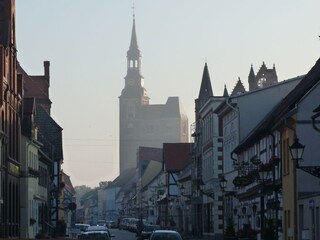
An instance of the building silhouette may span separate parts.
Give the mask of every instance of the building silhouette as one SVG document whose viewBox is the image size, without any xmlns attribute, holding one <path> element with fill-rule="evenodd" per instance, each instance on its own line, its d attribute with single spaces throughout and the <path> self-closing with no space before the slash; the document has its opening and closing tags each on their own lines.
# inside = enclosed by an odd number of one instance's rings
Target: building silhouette
<svg viewBox="0 0 320 240">
<path fill-rule="evenodd" d="M 278 83 L 278 79 L 275 66 L 274 64 L 272 69 L 268 69 L 265 64 L 264 61 L 256 75 L 255 75 L 252 64 L 251 66 L 248 78 L 249 87 L 249 91 L 250 91 L 268 86 Z"/>
<path fill-rule="evenodd" d="M 188 142 L 188 119 L 185 113 L 178 97 L 168 97 L 166 104 L 158 104 L 152 105 L 148 103 L 150 99 L 144 86 L 144 79 L 141 73 L 141 53 L 138 46 L 135 23 L 135 16 L 133 16 L 133 22 L 130 46 L 127 52 L 127 73 L 125 77 L 125 85 L 119 98 L 120 105 L 119 106 L 120 111 L 119 122 L 120 140 L 119 144 L 120 170 L 120 174 L 128 169 L 136 167 L 137 163 L 136 157 L 139 146 L 152 147 L 161 147 L 164 142 L 170 143 L 175 142 Z"/>
<path fill-rule="evenodd" d="M 0 153 L 1 157 L 0 170 L 0 207 L 0 237 L 19 237 L 19 231 L 20 208 L 19 203 L 20 196 L 19 192 L 20 186 L 20 141 L 22 92 L 22 76 L 17 74 L 17 55 L 15 31 L 15 1 L 3 0 L 0 3 L 0 116 Z"/>
</svg>

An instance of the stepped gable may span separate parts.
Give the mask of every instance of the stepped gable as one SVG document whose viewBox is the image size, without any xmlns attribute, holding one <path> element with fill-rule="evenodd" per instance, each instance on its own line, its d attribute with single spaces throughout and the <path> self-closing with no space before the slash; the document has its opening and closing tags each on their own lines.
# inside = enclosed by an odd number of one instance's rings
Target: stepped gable
<svg viewBox="0 0 320 240">
<path fill-rule="evenodd" d="M 246 92 L 245 88 L 240 78 L 241 77 L 239 77 L 237 82 L 231 94 L 231 96 L 238 95 Z"/>
</svg>

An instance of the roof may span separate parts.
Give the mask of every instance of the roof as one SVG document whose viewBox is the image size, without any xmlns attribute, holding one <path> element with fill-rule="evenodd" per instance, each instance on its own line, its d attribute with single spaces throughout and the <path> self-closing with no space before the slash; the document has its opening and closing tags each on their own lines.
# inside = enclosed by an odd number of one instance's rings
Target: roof
<svg viewBox="0 0 320 240">
<path fill-rule="evenodd" d="M 62 136 L 62 129 L 54 120 L 36 100 L 36 116 L 35 121 L 39 131 L 38 132 L 38 140 L 45 145 L 41 148 L 47 156 L 54 156 L 54 161 L 59 161 L 63 160 Z"/>
<path fill-rule="evenodd" d="M 311 69 L 288 95 L 273 108 L 268 114 L 248 136 L 248 137 L 243 140 L 237 147 L 233 152 L 238 153 L 248 146 L 255 142 L 257 138 L 259 138 L 264 135 L 268 132 L 273 129 L 287 117 L 291 110 L 295 109 L 295 104 L 316 84 L 320 81 L 320 57 L 316 63 Z"/>
<path fill-rule="evenodd" d="M 264 91 L 268 89 L 278 87 L 279 85 L 286 84 L 289 82 L 301 81 L 304 77 L 304 75 L 300 76 L 299 76 L 285 80 L 282 81 L 275 84 L 271 85 L 261 88 L 255 89 L 251 91 L 248 91 L 242 94 L 238 95 L 232 95 L 225 99 L 213 112 L 219 115 L 225 110 L 226 106 L 228 107 L 230 104 L 234 109 L 237 105 L 237 103 L 231 101 L 234 99 L 236 99 L 244 97 L 244 98 L 249 96 L 250 95 L 256 94 L 262 91 Z M 230 110 L 231 110 L 230 108 L 227 112 Z"/>
<path fill-rule="evenodd" d="M 122 187 L 129 183 L 131 181 L 129 180 L 135 179 L 136 171 L 136 169 L 134 168 L 130 168 L 125 170 L 124 171 L 124 172 L 120 174 L 117 178 L 113 180 L 114 181 L 107 186 L 109 187 Z"/>
<path fill-rule="evenodd" d="M 148 105 L 142 106 L 142 118 L 146 120 L 150 119 L 154 119 L 158 120 L 162 118 L 178 118 L 181 116 L 187 116 L 183 107 L 179 99 L 179 97 L 168 97 L 166 104 L 160 104 Z"/>
<path fill-rule="evenodd" d="M 231 96 L 238 95 L 246 92 L 246 91 L 242 82 L 239 77 L 235 87 L 234 88 L 231 94 Z"/>
<path fill-rule="evenodd" d="M 18 73 L 22 74 L 24 82 L 24 97 L 33 97 L 42 99 L 46 99 L 51 102 L 49 99 L 49 84 L 48 80 L 44 75 L 42 76 L 31 76 L 26 73 L 19 63 L 17 69 Z"/>
<path fill-rule="evenodd" d="M 163 146 L 163 159 L 164 167 L 167 172 L 176 172 L 181 170 L 185 168 L 191 161 L 191 159 L 192 143 L 164 143 Z"/>
<path fill-rule="evenodd" d="M 71 181 L 70 176 L 66 174 L 66 173 L 62 171 L 62 181 L 64 182 L 65 186 L 64 186 L 67 191 L 73 195 L 77 194 L 76 193 L 76 192 Z"/>
<path fill-rule="evenodd" d="M 140 146 L 139 149 L 139 161 L 142 160 L 151 160 L 159 162 L 162 162 L 162 150 L 161 148 L 157 148 L 147 147 Z"/>
</svg>

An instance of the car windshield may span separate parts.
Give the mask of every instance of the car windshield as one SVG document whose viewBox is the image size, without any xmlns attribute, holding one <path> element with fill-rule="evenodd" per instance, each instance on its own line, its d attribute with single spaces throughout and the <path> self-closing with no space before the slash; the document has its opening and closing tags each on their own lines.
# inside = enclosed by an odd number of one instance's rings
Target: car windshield
<svg viewBox="0 0 320 240">
<path fill-rule="evenodd" d="M 109 229 L 107 227 L 103 226 L 89 226 L 86 231 L 88 232 L 91 231 L 106 231 Z"/>
<path fill-rule="evenodd" d="M 152 236 L 151 240 L 182 240 L 181 236 L 179 234 L 173 233 L 164 233 L 160 232 L 162 233 L 154 233 Z"/>
<path fill-rule="evenodd" d="M 78 238 L 80 239 L 91 240 L 110 240 L 110 238 L 108 234 L 104 233 L 89 233 L 91 234 L 82 235 Z"/>
</svg>

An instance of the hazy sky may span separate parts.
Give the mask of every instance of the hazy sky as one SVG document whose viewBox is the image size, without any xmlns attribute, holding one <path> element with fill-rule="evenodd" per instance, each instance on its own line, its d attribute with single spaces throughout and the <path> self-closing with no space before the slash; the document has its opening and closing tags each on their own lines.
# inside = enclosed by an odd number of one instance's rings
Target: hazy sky
<svg viewBox="0 0 320 240">
<path fill-rule="evenodd" d="M 188 115 L 190 125 L 194 120 L 194 99 L 198 97 L 203 68 L 206 60 L 208 64 L 214 95 L 222 95 L 225 83 L 229 92 L 231 92 L 239 76 L 247 89 L 249 69 L 252 63 L 256 74 L 264 60 L 268 67 L 276 66 L 279 81 L 307 73 L 320 55 L 320 23 L 319 19 L 320 0 L 298 0 L 233 0 L 228 1 L 214 0 L 135 0 L 136 29 L 139 47 L 142 53 L 142 74 L 145 79 L 145 86 L 150 98 L 150 104 L 164 104 L 168 96 L 179 96 Z M 133 0 L 16 0 L 16 29 L 18 58 L 23 68 L 31 75 L 43 75 L 43 60 L 49 60 L 51 64 L 50 96 L 52 103 L 52 116 L 63 129 L 64 164 L 63 169 L 70 176 L 74 186 L 80 185 L 97 186 L 100 181 L 113 180 L 119 174 L 118 145 L 119 97 L 124 86 L 124 77 L 126 73 L 126 53 L 129 47 L 132 26 Z"/>
</svg>

